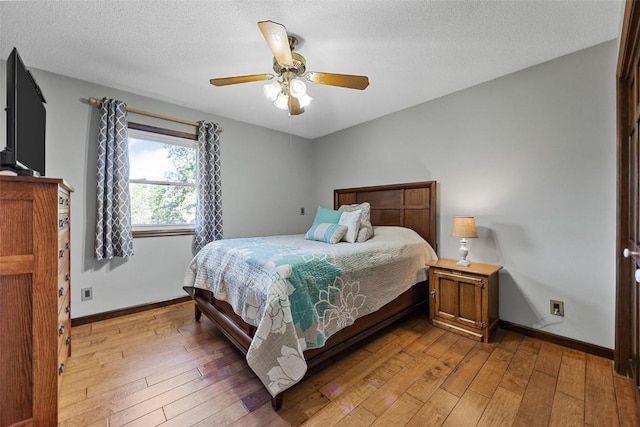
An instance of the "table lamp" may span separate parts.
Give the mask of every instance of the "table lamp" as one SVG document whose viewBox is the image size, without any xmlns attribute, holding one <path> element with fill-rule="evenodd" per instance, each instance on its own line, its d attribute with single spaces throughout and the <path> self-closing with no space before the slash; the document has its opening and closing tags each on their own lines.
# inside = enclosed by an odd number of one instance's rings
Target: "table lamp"
<svg viewBox="0 0 640 427">
<path fill-rule="evenodd" d="M 467 244 L 468 243 L 467 238 L 478 238 L 474 217 L 468 216 L 455 216 L 451 232 L 451 236 L 460 238 L 460 243 L 461 245 L 459 249 L 460 259 L 456 264 L 462 266 L 469 266 L 471 262 L 466 259 L 469 251 Z"/>
</svg>

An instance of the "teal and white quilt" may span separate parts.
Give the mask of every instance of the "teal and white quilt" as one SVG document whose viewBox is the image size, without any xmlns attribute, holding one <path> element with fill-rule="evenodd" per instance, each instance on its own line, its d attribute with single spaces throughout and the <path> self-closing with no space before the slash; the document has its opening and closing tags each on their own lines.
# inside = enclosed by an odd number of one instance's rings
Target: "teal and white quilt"
<svg viewBox="0 0 640 427">
<path fill-rule="evenodd" d="M 304 239 L 304 235 L 297 235 L 219 240 L 206 245 L 193 259 L 185 277 L 184 286 L 192 286 L 212 291 L 216 299 L 227 301 L 245 321 L 258 328 L 246 356 L 248 364 L 274 396 L 301 380 L 308 369 L 302 352 L 308 349 L 321 347 L 330 336 L 359 318 L 375 311 L 404 292 L 416 283 L 426 280 L 425 264 L 438 258 L 428 243 L 412 230 L 400 227 L 375 227 L 375 237 L 363 243 L 346 243 L 330 244 Z"/>
</svg>

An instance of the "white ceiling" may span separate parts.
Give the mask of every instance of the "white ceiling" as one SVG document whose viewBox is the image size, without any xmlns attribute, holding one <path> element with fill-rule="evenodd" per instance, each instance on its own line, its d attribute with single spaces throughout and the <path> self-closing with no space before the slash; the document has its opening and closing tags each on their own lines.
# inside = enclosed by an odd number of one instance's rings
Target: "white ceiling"
<svg viewBox="0 0 640 427">
<path fill-rule="evenodd" d="M 315 99 L 304 114 L 291 118 L 292 134 L 313 139 L 578 50 L 618 37 L 624 0 L 466 1 L 357 0 L 340 1 L 18 1 L 0 2 L 0 58 L 6 58 L 13 46 L 17 47 L 26 65 L 185 106 L 213 114 L 285 132 L 291 128 L 286 111 L 276 110 L 262 94 L 262 81 L 217 88 L 209 84 L 209 78 L 271 72 L 272 55 L 256 23 L 262 19 L 280 23 L 304 40 L 298 51 L 307 58 L 307 70 L 368 75 L 371 85 L 364 91 L 309 84 L 308 93 Z"/>
</svg>

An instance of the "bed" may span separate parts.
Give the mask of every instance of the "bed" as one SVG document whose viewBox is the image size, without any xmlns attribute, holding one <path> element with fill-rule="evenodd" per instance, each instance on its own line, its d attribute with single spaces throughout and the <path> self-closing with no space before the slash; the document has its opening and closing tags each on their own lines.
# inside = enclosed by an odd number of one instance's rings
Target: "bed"
<svg viewBox="0 0 640 427">
<path fill-rule="evenodd" d="M 305 241 L 303 236 L 275 236 L 271 238 L 236 239 L 214 242 L 195 257 L 185 278 L 184 289 L 195 301 L 195 318 L 199 321 L 203 312 L 247 357 L 247 361 L 272 396 L 272 407 L 277 410 L 281 408 L 285 391 L 303 378 L 308 370 L 392 323 L 418 310 L 428 310 L 429 294 L 425 271 L 420 264 L 437 253 L 436 228 L 437 185 L 434 181 L 334 190 L 334 207 L 368 202 L 371 207 L 371 219 L 376 235 L 365 243 L 341 243 L 337 245 Z M 415 250 L 429 253 L 418 259 L 392 261 L 399 263 L 384 265 L 391 260 L 383 251 L 376 255 L 364 255 L 362 259 L 373 260 L 365 271 L 345 269 L 336 280 L 341 282 L 318 293 L 321 299 L 305 303 L 326 306 L 332 298 L 344 297 L 352 309 L 348 314 L 334 310 L 334 314 L 311 318 L 309 313 L 316 312 L 303 305 L 301 296 L 290 302 L 286 296 L 302 295 L 296 281 L 304 282 L 300 275 L 292 276 L 288 260 L 294 258 L 314 259 L 313 269 L 306 277 L 321 280 L 326 269 L 338 263 L 332 259 L 345 252 L 345 259 L 354 258 L 356 250 L 373 250 L 388 238 L 394 240 L 397 235 L 407 242 L 396 250 L 399 254 Z M 278 255 L 269 254 L 276 264 L 258 267 L 264 271 L 264 288 L 269 290 L 268 305 L 261 305 L 246 287 L 223 280 L 224 289 L 216 288 L 217 299 L 207 285 L 224 263 L 227 269 L 237 264 L 241 276 L 254 287 L 263 281 L 261 276 L 234 260 L 252 251 L 256 243 L 265 244 Z M 376 280 L 382 283 L 394 282 L 394 287 L 371 287 Z M 424 245 L 423 239 L 431 245 L 428 251 L 418 245 Z M 304 243 L 291 250 L 297 239 Z M 295 323 L 296 334 L 292 334 L 290 325 Z M 235 292 L 249 293 L 241 297 L 235 296 Z M 383 302 L 379 293 L 388 293 Z M 330 257 L 332 261 L 327 263 L 324 257 Z M 398 272 L 397 277 L 392 275 L 391 271 Z M 356 317 L 349 313 L 359 311 Z"/>
</svg>

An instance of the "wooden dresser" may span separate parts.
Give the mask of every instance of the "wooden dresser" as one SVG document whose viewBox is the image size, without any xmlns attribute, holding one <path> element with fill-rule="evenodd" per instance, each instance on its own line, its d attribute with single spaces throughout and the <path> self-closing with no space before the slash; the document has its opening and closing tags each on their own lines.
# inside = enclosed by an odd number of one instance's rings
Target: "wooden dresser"
<svg viewBox="0 0 640 427">
<path fill-rule="evenodd" d="M 70 323 L 70 195 L 73 189 L 60 179 L 4 176 L 0 176 L 0 312 L 3 328 L 0 338 L 0 426 L 22 425 L 57 426 L 58 397 L 64 366 L 71 350 Z"/>
</svg>

